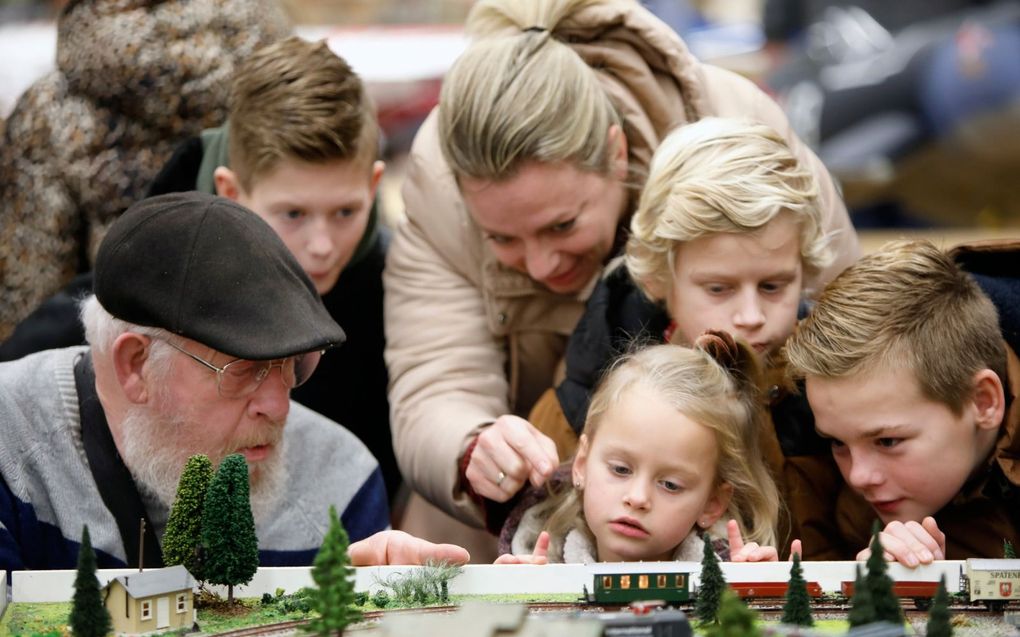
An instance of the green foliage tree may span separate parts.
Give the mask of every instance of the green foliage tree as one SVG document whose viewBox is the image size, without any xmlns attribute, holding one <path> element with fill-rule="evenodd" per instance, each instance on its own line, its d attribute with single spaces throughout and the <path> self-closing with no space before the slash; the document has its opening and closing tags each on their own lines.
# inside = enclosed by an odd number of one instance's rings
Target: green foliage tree
<svg viewBox="0 0 1020 637">
<path fill-rule="evenodd" d="M 228 586 L 228 603 L 233 604 L 233 586 L 250 582 L 259 565 L 258 544 L 250 502 L 250 490 L 247 464 L 242 454 L 231 454 L 224 459 L 210 484 L 204 504 L 202 527 L 203 563 L 202 571 L 207 582 Z"/>
<path fill-rule="evenodd" d="M 68 620 L 74 637 L 104 637 L 112 631 L 111 619 L 102 599 L 101 589 L 96 574 L 97 567 L 95 553 L 92 547 L 87 524 L 83 529 L 78 559 L 77 574 L 73 585 L 75 590 L 72 601 L 72 609 Z"/>
<path fill-rule="evenodd" d="M 941 578 L 931 607 L 929 611 L 926 632 L 927 637 L 952 637 L 953 631 L 949 609 L 949 597 L 946 586 L 944 573 Z"/>
<path fill-rule="evenodd" d="M 314 560 L 311 572 L 312 578 L 318 587 L 312 598 L 312 608 L 318 612 L 320 616 L 308 624 L 308 630 L 323 637 L 336 634 L 341 634 L 348 625 L 361 619 L 362 613 L 355 608 L 354 571 L 348 553 L 349 538 L 338 517 L 335 507 L 330 506 L 329 512 L 330 524 L 321 546 Z"/>
<path fill-rule="evenodd" d="M 888 568 L 884 555 L 884 549 L 881 543 L 879 530 L 876 522 L 870 547 L 871 553 L 867 561 L 867 572 L 865 583 L 872 598 L 876 621 L 885 621 L 898 625 L 903 623 L 903 617 L 900 602 L 893 590 L 893 581 L 887 573 Z"/>
<path fill-rule="evenodd" d="M 856 577 L 854 587 L 854 593 L 851 600 L 851 608 L 848 614 L 847 619 L 851 628 L 869 624 L 877 621 L 873 602 L 871 594 L 866 584 L 860 565 L 856 566 Z"/>
<path fill-rule="evenodd" d="M 711 541 L 710 535 L 706 533 L 703 538 L 705 543 L 701 568 L 700 581 L 695 608 L 695 614 L 702 624 L 712 623 L 718 621 L 717 615 L 719 611 L 721 597 L 727 586 Z"/>
<path fill-rule="evenodd" d="M 196 454 L 189 458 L 184 468 L 178 484 L 176 495 L 162 540 L 162 550 L 163 560 L 166 566 L 183 565 L 196 579 L 203 580 L 200 550 L 204 503 L 208 489 L 213 477 L 212 463 L 206 455 Z"/>
<path fill-rule="evenodd" d="M 794 554 L 786 596 L 781 621 L 787 624 L 806 626 L 813 626 L 814 622 L 811 613 L 811 605 L 806 583 L 798 554 Z"/>
<path fill-rule="evenodd" d="M 1014 547 L 1012 543 L 1009 540 L 1005 539 L 1003 541 L 1003 559 L 1016 559 L 1016 555 Z"/>
<path fill-rule="evenodd" d="M 756 624 L 756 613 L 747 607 L 741 599 L 731 590 L 727 588 L 722 594 L 718 611 L 718 623 L 706 627 L 705 632 L 706 637 L 759 637 L 763 634 Z"/>
</svg>

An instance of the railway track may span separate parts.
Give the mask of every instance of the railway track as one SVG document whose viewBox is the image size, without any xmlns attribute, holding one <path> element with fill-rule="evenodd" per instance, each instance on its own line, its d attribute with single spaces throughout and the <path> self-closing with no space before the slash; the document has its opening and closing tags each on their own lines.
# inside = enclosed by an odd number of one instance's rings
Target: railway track
<svg viewBox="0 0 1020 637">
<path fill-rule="evenodd" d="M 217 637 L 262 637 L 292 635 L 311 620 L 305 619 L 284 622 L 217 633 Z M 580 602 L 537 602 L 528 604 L 529 611 L 535 612 L 606 611 L 622 611 L 628 607 L 623 604 L 603 604 L 593 605 Z M 381 620 L 383 616 L 409 613 L 422 614 L 451 613 L 459 608 L 454 605 L 413 608 L 398 608 L 369 611 L 363 613 L 364 622 L 375 622 Z M 762 619 L 778 621 L 783 611 L 783 599 L 749 602 L 749 607 L 758 613 Z M 844 614 L 850 610 L 849 602 L 833 602 L 824 601 L 812 603 L 812 613 L 817 616 L 832 613 Z M 951 614 L 971 617 L 987 617 L 990 611 L 982 605 L 958 605 L 949 606 Z M 905 617 L 909 621 L 925 619 L 927 611 L 916 608 L 911 600 L 903 600 L 902 605 Z M 693 612 L 693 604 L 681 604 L 677 607 L 689 613 Z"/>
</svg>

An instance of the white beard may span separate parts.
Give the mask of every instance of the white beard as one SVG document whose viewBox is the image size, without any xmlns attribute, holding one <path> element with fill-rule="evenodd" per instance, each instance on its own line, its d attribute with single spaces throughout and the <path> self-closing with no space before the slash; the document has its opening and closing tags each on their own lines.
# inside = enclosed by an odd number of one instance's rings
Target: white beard
<svg viewBox="0 0 1020 637">
<path fill-rule="evenodd" d="M 197 420 L 181 414 L 163 417 L 154 415 L 144 408 L 136 407 L 128 411 L 121 423 L 121 455 L 142 494 L 153 498 L 169 510 L 175 499 L 179 480 L 188 459 L 194 454 L 206 454 L 216 467 L 233 449 L 202 449 L 187 433 L 205 426 Z M 286 441 L 281 428 L 271 456 L 254 467 L 249 466 L 252 514 L 257 525 L 271 513 L 284 490 L 288 475 L 285 459 L 286 453 Z"/>
</svg>

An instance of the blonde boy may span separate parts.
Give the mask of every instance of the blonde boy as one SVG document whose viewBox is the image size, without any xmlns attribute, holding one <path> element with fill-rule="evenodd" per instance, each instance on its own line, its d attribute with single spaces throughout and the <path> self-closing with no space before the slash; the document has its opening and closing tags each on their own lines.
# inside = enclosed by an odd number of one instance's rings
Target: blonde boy
<svg viewBox="0 0 1020 637">
<path fill-rule="evenodd" d="M 831 443 L 831 453 L 845 481 L 841 492 L 818 504 L 822 519 L 810 522 L 829 526 L 829 547 L 804 545 L 807 552 L 848 557 L 866 547 L 873 518 L 878 517 L 885 525 L 882 540 L 888 557 L 912 566 L 937 558 L 1002 557 L 1003 540 L 1020 541 L 1020 442 L 1017 438 L 1018 409 L 1009 406 L 1020 378 L 1014 346 L 1004 342 L 1004 334 L 1016 338 L 1017 245 L 956 250 L 956 259 L 974 271 L 981 285 L 946 253 L 925 242 L 892 243 L 847 269 L 826 288 L 809 317 L 803 321 L 786 346 L 792 371 L 804 378 L 818 432 Z M 995 294 L 1004 310 L 1001 326 L 995 305 L 983 288 Z M 835 502 L 836 516 L 828 515 Z"/>
</svg>

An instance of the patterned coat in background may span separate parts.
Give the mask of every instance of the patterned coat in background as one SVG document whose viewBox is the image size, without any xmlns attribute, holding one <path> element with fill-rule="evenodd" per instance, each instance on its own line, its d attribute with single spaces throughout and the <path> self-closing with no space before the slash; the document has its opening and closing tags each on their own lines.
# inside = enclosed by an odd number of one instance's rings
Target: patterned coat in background
<svg viewBox="0 0 1020 637">
<path fill-rule="evenodd" d="M 95 251 L 110 223 L 143 194 L 179 142 L 221 122 L 226 118 L 226 102 L 235 62 L 247 57 L 257 48 L 288 35 L 291 27 L 282 9 L 272 0 L 72 0 L 58 18 L 57 69 L 36 82 L 22 95 L 6 123 L 0 147 L 0 340 L 5 339 L 18 321 L 69 282 L 77 272 L 91 268 Z"/>
</svg>

